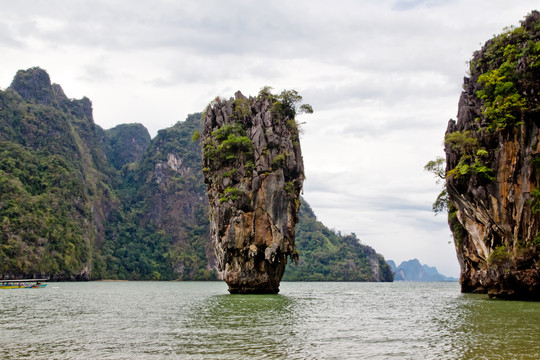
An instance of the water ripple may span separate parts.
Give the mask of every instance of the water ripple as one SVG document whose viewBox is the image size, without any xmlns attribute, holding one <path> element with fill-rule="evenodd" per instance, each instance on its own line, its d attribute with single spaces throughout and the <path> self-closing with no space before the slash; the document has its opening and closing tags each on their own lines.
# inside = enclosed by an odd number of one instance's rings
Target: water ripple
<svg viewBox="0 0 540 360">
<path fill-rule="evenodd" d="M 51 283 L 48 288 L 31 290 L 5 290 L 0 293 L 0 346 L 4 359 L 90 359 L 380 359 L 540 359 L 540 303 L 497 301 L 478 295 L 462 295 L 456 283 L 399 283 L 387 284 L 365 283 L 282 283 L 280 295 L 229 295 L 221 282 L 196 283 L 156 282 L 94 282 L 90 283 Z"/>
</svg>

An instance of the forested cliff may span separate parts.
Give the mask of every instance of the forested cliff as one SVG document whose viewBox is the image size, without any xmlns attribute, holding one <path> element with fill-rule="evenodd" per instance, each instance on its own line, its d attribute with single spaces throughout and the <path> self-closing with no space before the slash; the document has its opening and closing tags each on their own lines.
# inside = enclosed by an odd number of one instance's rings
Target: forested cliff
<svg viewBox="0 0 540 360">
<path fill-rule="evenodd" d="M 49 75 L 39 67 L 17 72 L 10 88 L 0 91 L 0 278 L 45 276 L 57 279 L 125 279 L 198 280 L 217 279 L 216 260 L 209 237 L 208 205 L 202 173 L 201 143 L 193 138 L 193 134 L 201 130 L 201 114 L 190 115 L 186 120 L 160 132 L 153 140 L 141 124 L 124 124 L 105 131 L 94 123 L 91 102 L 87 97 L 80 100 L 69 99 L 58 84 L 51 84 Z M 299 265 L 289 264 L 284 276 L 285 280 L 325 280 L 392 281 L 392 273 L 383 258 L 372 249 L 360 244 L 355 235 L 343 236 L 336 234 L 317 221 L 309 206 L 303 202 L 297 227 L 296 245 L 300 255 Z"/>
<path fill-rule="evenodd" d="M 463 291 L 488 293 L 493 296 L 513 298 L 540 299 L 540 98 L 540 13 L 534 10 L 522 23 L 520 27 L 510 29 L 488 41 L 473 57 L 470 63 L 470 77 L 465 79 L 459 105 L 457 122 L 450 119 L 445 138 L 446 166 L 446 187 L 449 203 L 449 222 L 454 238 L 461 269 L 461 283 Z"/>
</svg>

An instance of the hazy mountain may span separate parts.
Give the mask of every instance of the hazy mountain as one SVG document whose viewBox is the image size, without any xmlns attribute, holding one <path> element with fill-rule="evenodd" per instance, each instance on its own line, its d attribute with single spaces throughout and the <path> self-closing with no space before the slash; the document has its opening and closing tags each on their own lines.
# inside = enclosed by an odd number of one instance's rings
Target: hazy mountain
<svg viewBox="0 0 540 360">
<path fill-rule="evenodd" d="M 445 276 L 439 273 L 436 267 L 430 267 L 430 266 L 421 264 L 418 259 L 414 259 L 402 262 L 398 267 L 393 260 L 388 260 L 387 262 L 394 274 L 394 281 L 411 281 L 426 282 L 449 281 L 458 281 L 458 279 Z"/>
</svg>

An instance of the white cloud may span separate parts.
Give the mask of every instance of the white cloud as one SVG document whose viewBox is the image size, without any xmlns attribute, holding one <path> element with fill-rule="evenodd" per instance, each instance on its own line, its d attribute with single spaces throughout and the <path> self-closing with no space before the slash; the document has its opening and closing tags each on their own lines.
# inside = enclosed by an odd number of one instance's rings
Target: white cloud
<svg viewBox="0 0 540 360">
<path fill-rule="evenodd" d="M 448 119 L 455 116 L 463 77 L 472 54 L 483 42 L 509 25 L 514 25 L 538 5 L 535 1 L 467 0 L 302 1 L 161 1 L 33 1 L 3 3 L 0 21 L 0 45 L 2 49 L 1 88 L 7 87 L 18 69 L 40 66 L 48 71 L 53 81 L 60 84 L 69 98 L 87 96 L 93 101 L 95 121 L 104 128 L 127 122 L 142 122 L 152 134 L 185 118 L 188 113 L 200 111 L 217 95 L 229 97 L 237 90 L 254 95 L 266 84 L 278 91 L 294 88 L 315 108 L 315 114 L 306 116 L 302 141 L 306 170 L 305 197 L 325 224 L 338 230 L 357 233 L 365 243 L 398 262 L 416 257 L 450 275 L 458 275 L 453 247 L 447 244 L 450 234 L 443 216 L 435 217 L 428 211 L 439 190 L 431 176 L 423 171 L 423 164 L 442 153 L 442 140 Z"/>
</svg>

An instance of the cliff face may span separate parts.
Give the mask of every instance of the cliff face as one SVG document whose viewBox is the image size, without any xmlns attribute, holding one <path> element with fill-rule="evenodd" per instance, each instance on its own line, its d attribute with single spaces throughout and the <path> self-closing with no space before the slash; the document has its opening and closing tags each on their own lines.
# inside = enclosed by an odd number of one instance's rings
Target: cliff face
<svg viewBox="0 0 540 360">
<path fill-rule="evenodd" d="M 539 110 L 540 76 L 540 14 L 535 11 L 524 20 L 521 27 L 509 31 L 487 42 L 482 49 L 474 54 L 470 68 L 470 78 L 465 78 L 463 91 L 460 98 L 457 122 L 449 120 L 445 141 L 447 180 L 446 185 L 449 201 L 449 222 L 454 238 L 461 269 L 460 283 L 464 292 L 479 292 L 501 297 L 516 298 L 540 298 L 540 263 L 538 253 L 540 246 L 540 114 Z"/>
<path fill-rule="evenodd" d="M 295 112 L 294 103 L 300 99 L 296 92 L 285 92 L 279 97 L 263 89 L 257 98 L 247 98 L 237 91 L 234 99 L 214 101 L 204 114 L 203 145 L 203 170 L 210 206 L 211 236 L 218 259 L 218 265 L 231 293 L 277 293 L 288 257 L 297 258 L 295 247 L 295 226 L 298 220 L 299 196 L 304 178 L 303 164 L 299 141 L 298 128 L 294 118 Z"/>
<path fill-rule="evenodd" d="M 39 67 L 18 71 L 10 87 L 4 91 L 0 91 L 0 145 L 2 152 L 0 159 L 0 205 L 0 218 L 2 222 L 0 233 L 0 275 L 13 277 L 30 276 L 63 279 L 89 279 L 96 253 L 95 245 L 103 244 L 105 237 L 105 226 L 111 211 L 118 208 L 119 204 L 109 190 L 108 161 L 101 150 L 104 131 L 93 123 L 91 103 L 89 99 L 69 100 L 59 85 L 51 84 L 49 75 Z"/>
<path fill-rule="evenodd" d="M 130 221 L 145 229 L 146 234 L 140 239 L 148 244 L 148 239 L 154 237 L 155 244 L 151 244 L 149 248 L 155 248 L 165 243 L 166 258 L 160 258 L 158 262 L 169 263 L 172 268 L 169 272 L 163 271 L 161 279 L 173 275 L 175 279 L 190 280 L 217 280 L 216 261 L 210 238 L 208 215 L 208 202 L 203 181 L 201 155 L 201 145 L 199 141 L 193 141 L 193 134 L 201 129 L 201 113 L 189 115 L 187 119 L 159 132 L 152 141 L 135 169 L 127 172 L 135 178 L 128 195 L 133 196 L 132 201 L 133 205 L 129 208 Z"/>
</svg>

